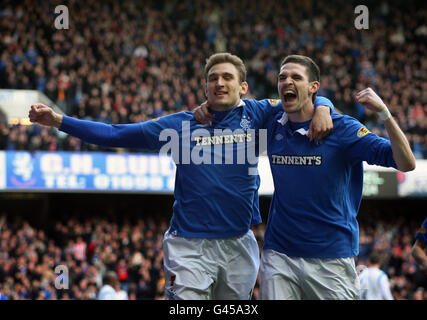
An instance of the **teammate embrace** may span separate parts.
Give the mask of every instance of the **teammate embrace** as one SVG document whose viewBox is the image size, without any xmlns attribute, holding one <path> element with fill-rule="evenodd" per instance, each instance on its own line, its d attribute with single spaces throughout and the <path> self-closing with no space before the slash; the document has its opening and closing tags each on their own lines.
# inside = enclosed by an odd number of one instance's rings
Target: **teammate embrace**
<svg viewBox="0 0 427 320">
<path fill-rule="evenodd" d="M 282 63 L 278 80 L 280 101 L 241 99 L 248 89 L 245 67 L 241 59 L 226 52 L 210 56 L 205 67 L 207 103 L 194 112 L 181 112 L 138 124 L 111 125 L 75 119 L 57 114 L 49 107 L 40 104 L 32 105 L 29 115 L 31 121 L 58 128 L 87 142 L 107 146 L 141 148 L 159 150 L 169 142 L 159 137 L 168 129 L 177 132 L 182 146 L 188 146 L 191 155 L 202 152 L 212 159 L 223 158 L 227 148 L 231 148 L 235 160 L 242 148 L 254 148 L 257 156 L 264 150 L 258 139 L 237 141 L 225 144 L 197 144 L 204 139 L 186 141 L 199 129 L 201 120 L 205 136 L 215 137 L 215 129 L 243 130 L 254 130 L 259 136 L 262 130 L 267 130 L 267 146 L 275 187 L 266 230 L 260 270 L 260 299 L 358 299 L 359 285 L 353 259 L 358 253 L 358 227 L 356 217 L 362 193 L 363 162 L 394 167 L 403 171 L 413 170 L 415 161 L 408 142 L 380 98 L 369 88 L 356 95 L 357 102 L 380 114 L 391 140 L 383 139 L 370 132 L 355 119 L 333 113 L 333 105 L 328 99 L 316 96 L 320 83 L 320 73 L 316 64 L 306 56 L 287 56 Z M 172 220 L 163 240 L 166 295 L 170 299 L 250 299 L 260 264 L 258 245 L 249 226 L 261 222 L 258 203 L 259 176 L 253 173 L 257 165 L 246 156 L 243 162 L 212 164 L 181 161 L 185 151 L 171 145 L 172 155 L 177 165 Z M 285 156 L 314 157 L 321 160 L 297 165 L 271 161 Z M 189 132 L 181 130 L 183 121 L 189 121 Z M 333 124 L 334 130 L 325 138 Z"/>
</svg>

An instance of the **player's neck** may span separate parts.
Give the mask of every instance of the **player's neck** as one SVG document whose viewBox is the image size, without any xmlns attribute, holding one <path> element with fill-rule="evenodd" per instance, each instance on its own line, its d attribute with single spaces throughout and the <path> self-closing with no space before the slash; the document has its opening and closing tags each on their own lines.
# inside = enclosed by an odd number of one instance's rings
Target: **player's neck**
<svg viewBox="0 0 427 320">
<path fill-rule="evenodd" d="M 310 101 L 302 108 L 299 111 L 291 113 L 288 113 L 288 119 L 292 122 L 294 122 L 299 123 L 308 121 L 312 119 L 314 114 L 314 106 L 312 102 Z"/>
<path fill-rule="evenodd" d="M 210 106 L 210 107 L 213 111 L 222 112 L 228 111 L 234 108 L 236 106 Z"/>
<path fill-rule="evenodd" d="M 240 99 L 229 105 L 217 105 L 211 104 L 210 107 L 213 111 L 221 112 L 228 111 L 234 108 L 239 105 L 241 100 Z"/>
</svg>

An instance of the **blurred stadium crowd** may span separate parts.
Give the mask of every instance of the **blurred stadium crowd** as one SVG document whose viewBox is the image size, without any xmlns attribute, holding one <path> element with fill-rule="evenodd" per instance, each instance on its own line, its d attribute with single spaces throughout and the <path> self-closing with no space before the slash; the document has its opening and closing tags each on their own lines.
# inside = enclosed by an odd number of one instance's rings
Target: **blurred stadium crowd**
<svg viewBox="0 0 427 320">
<path fill-rule="evenodd" d="M 64 221 L 57 220 L 47 228 L 39 229 L 33 228 L 27 220 L 5 220 L 0 228 L 0 292 L 11 299 L 96 299 L 103 284 L 104 276 L 109 271 L 115 271 L 122 290 L 127 291 L 129 299 L 163 299 L 164 294 L 163 260 L 162 239 L 167 226 L 167 220 L 157 224 L 149 219 L 140 219 L 134 223 L 123 221 L 120 225 L 103 218 L 92 217 L 79 222 L 77 218 L 71 218 Z M 68 289 L 60 290 L 55 289 L 55 280 L 61 272 L 54 273 L 57 265 L 67 266 L 68 270 Z M 57 280 L 57 285 L 66 284 L 61 280 Z"/>
<path fill-rule="evenodd" d="M 368 1 L 370 30 L 357 30 L 354 26 L 356 1 L 277 1 L 234 0 L 224 1 L 169 0 L 128 1 L 108 0 L 73 1 L 68 4 L 70 21 L 69 30 L 56 30 L 54 9 L 61 1 L 44 1 L 40 3 L 26 1 L 2 1 L 0 16 L 0 88 L 35 89 L 42 91 L 67 114 L 79 118 L 114 123 L 142 122 L 162 115 L 191 109 L 205 100 L 203 85 L 203 67 L 206 58 L 215 52 L 228 51 L 243 57 L 248 69 L 249 96 L 259 99 L 277 97 L 276 88 L 277 71 L 281 59 L 289 53 L 303 54 L 314 58 L 321 68 L 322 77 L 320 94 L 330 98 L 338 110 L 358 118 L 372 131 L 384 136 L 384 128 L 371 113 L 355 103 L 352 97 L 356 91 L 368 86 L 374 87 L 385 101 L 408 137 L 417 158 L 427 158 L 427 107 L 426 8 L 421 1 Z M 27 150 L 102 150 L 97 146 L 83 144 L 77 139 L 63 135 L 57 131 L 33 126 L 11 126 L 0 122 L 0 149 Z"/>
<path fill-rule="evenodd" d="M 10 215 L 0 223 L 0 292 L 11 299 L 96 299 L 103 284 L 103 276 L 110 271 L 116 272 L 122 290 L 126 291 L 129 299 L 164 299 L 164 284 L 162 238 L 168 224 L 166 219 L 155 221 L 150 218 L 139 218 L 135 221 L 124 219 L 119 222 L 102 217 L 70 218 L 66 220 L 50 219 L 49 225 L 43 228 L 36 228 L 27 220 Z M 382 268 L 390 278 L 392 293 L 395 299 L 427 300 L 427 274 L 419 268 L 410 253 L 416 231 L 422 221 L 405 217 L 398 217 L 394 219 L 380 219 L 377 217 L 364 220 L 360 228 L 360 254 L 357 261 L 357 265 L 366 265 L 367 259 L 371 252 L 376 251 L 382 255 Z M 57 276 L 54 272 L 56 265 L 68 266 L 69 274 L 69 288 L 56 290 L 55 283 Z M 253 228 L 261 249 L 265 228 L 265 223 Z M 257 299 L 259 283 L 257 282 L 253 298 Z"/>
</svg>

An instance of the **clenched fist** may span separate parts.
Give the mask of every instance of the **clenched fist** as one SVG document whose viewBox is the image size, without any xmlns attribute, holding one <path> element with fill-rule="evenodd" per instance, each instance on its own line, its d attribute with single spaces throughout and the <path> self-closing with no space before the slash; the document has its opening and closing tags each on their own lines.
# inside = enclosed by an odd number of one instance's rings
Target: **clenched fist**
<svg viewBox="0 0 427 320">
<path fill-rule="evenodd" d="M 53 111 L 53 109 L 43 104 L 33 104 L 29 112 L 29 118 L 31 122 L 46 126 L 53 126 L 57 128 L 59 128 L 62 122 L 62 120 L 63 116 Z"/>
<path fill-rule="evenodd" d="M 375 112 L 380 112 L 387 108 L 386 106 L 380 97 L 376 94 L 374 90 L 370 88 L 367 88 L 357 93 L 355 96 L 356 101 L 362 105 Z"/>
</svg>

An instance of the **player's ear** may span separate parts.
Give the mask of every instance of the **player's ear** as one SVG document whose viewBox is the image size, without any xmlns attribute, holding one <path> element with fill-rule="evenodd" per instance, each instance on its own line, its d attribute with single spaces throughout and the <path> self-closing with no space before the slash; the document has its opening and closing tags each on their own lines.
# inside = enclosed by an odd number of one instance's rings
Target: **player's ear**
<svg viewBox="0 0 427 320">
<path fill-rule="evenodd" d="M 247 93 L 249 87 L 247 82 L 245 81 L 243 81 L 240 85 L 241 89 L 240 87 L 240 95 L 243 95 Z"/>
<path fill-rule="evenodd" d="M 313 94 L 317 92 L 319 90 L 320 86 L 320 82 L 318 81 L 314 81 L 310 83 L 309 90 L 311 94 Z"/>
</svg>

